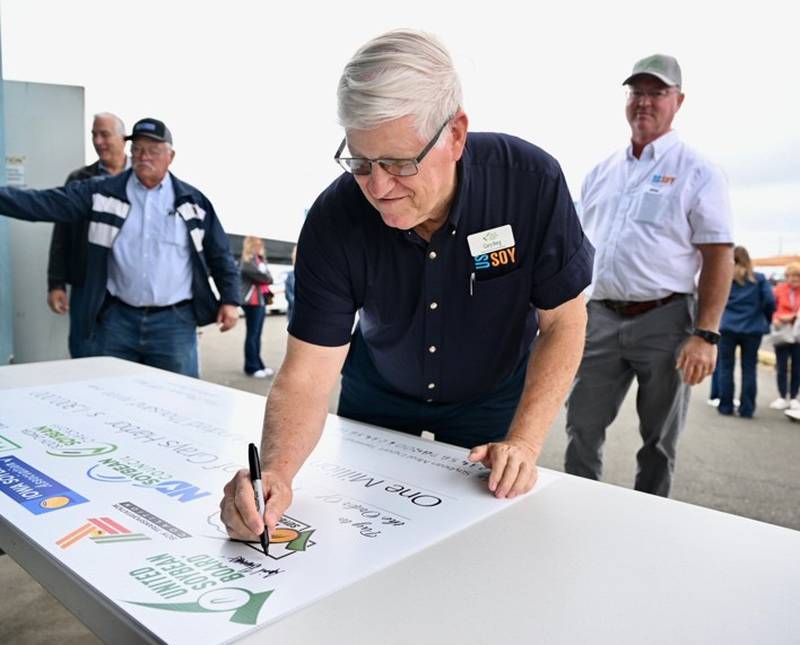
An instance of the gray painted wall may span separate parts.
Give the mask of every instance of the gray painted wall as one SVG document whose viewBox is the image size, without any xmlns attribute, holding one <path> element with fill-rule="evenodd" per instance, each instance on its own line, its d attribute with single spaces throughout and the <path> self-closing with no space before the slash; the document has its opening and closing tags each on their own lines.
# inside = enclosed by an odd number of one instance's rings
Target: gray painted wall
<svg viewBox="0 0 800 645">
<path fill-rule="evenodd" d="M 9 223 L 6 218 L 0 217 L 0 365 L 6 365 L 11 361 L 13 354 L 13 286 L 11 271 L 10 231 Z M 2 61 L 0 55 L 0 159 L 4 159 L 5 136 L 4 131 L 4 85 L 2 81 Z M 0 187 L 6 183 L 4 173 L 0 172 Z"/>
<path fill-rule="evenodd" d="M 84 90 L 80 87 L 9 81 L 3 81 L 5 157 L 13 184 L 22 179 L 29 188 L 48 188 L 62 185 L 69 172 L 85 164 L 84 145 Z M 46 272 L 52 224 L 31 223 L 1 218 L 6 221 L 10 246 L 13 299 L 13 361 L 19 363 L 67 358 L 68 317 L 52 313 L 46 303 L 47 289 Z M 0 275 L 9 275 L 3 268 L 2 230 L 0 230 Z M 6 292 L 7 286 L 0 281 L 0 289 Z"/>
</svg>

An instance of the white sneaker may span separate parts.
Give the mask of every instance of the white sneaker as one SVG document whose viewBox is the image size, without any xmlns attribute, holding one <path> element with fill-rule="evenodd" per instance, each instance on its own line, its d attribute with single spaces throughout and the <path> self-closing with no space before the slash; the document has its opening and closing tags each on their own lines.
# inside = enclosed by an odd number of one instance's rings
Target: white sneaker
<svg viewBox="0 0 800 645">
<path fill-rule="evenodd" d="M 708 399 L 707 402 L 708 405 L 715 408 L 719 407 L 720 402 L 720 398 L 716 398 L 712 399 Z"/>
<path fill-rule="evenodd" d="M 264 367 L 266 368 L 257 371 L 249 375 L 250 376 L 256 378 L 262 378 L 260 379 L 271 377 L 274 375 L 274 370 L 268 367 Z"/>
<path fill-rule="evenodd" d="M 788 399 L 778 398 L 772 402 L 769 407 L 776 410 L 785 410 L 790 407 L 790 403 Z"/>
<path fill-rule="evenodd" d="M 800 410 L 800 401 L 796 398 L 795 398 L 790 401 L 789 408 L 792 410 Z"/>
</svg>

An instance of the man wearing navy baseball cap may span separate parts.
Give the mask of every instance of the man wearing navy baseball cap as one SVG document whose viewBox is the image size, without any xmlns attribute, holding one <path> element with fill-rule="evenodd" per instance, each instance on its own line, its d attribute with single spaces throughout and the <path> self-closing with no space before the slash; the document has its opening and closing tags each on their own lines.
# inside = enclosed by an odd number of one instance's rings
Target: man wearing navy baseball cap
<svg viewBox="0 0 800 645">
<path fill-rule="evenodd" d="M 124 138 L 127 140 L 133 140 L 137 137 L 141 137 L 148 138 L 153 140 L 167 143 L 172 145 L 173 141 L 171 132 L 163 122 L 159 120 L 151 118 L 144 118 L 137 122 L 133 127 L 132 133 Z"/>
<path fill-rule="evenodd" d="M 684 101 L 682 71 L 675 57 L 656 53 L 638 61 L 623 82 L 627 90 L 625 112 L 631 131 L 630 144 L 593 169 L 582 183 L 582 226 L 597 250 L 589 294 L 587 335 L 583 359 L 568 400 L 566 472 L 598 480 L 602 472 L 602 452 L 607 426 L 611 424 L 635 376 L 638 384 L 637 405 L 643 446 L 638 452 L 635 489 L 664 496 L 669 495 L 675 463 L 677 440 L 686 422 L 689 388 L 713 373 L 716 361 L 719 324 L 731 284 L 733 270 L 731 220 L 727 183 L 721 171 L 683 143 L 671 125 Z M 752 416 L 752 410 L 740 409 L 741 416 Z"/>
<path fill-rule="evenodd" d="M 85 286 L 89 313 L 82 331 L 85 337 L 95 339 L 102 355 L 117 357 L 192 376 L 199 376 L 196 327 L 217 321 L 222 332 L 232 328 L 238 319 L 239 275 L 224 231 L 209 200 L 198 189 L 178 179 L 168 170 L 175 156 L 170 128 L 156 118 L 139 119 L 126 139 L 131 141 L 132 169 L 101 181 L 76 182 L 63 188 L 35 191 L 0 188 L 0 213 L 23 220 L 67 222 L 88 221 L 88 243 Z M 219 300 L 208 283 L 211 276 L 219 293 Z"/>
</svg>

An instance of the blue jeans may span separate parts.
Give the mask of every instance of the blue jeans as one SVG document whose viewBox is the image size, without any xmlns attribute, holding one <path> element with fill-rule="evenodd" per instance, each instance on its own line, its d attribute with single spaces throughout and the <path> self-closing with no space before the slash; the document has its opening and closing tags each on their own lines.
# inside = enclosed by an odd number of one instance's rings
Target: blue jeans
<svg viewBox="0 0 800 645">
<path fill-rule="evenodd" d="M 800 389 L 800 344 L 791 344 L 775 345 L 777 380 L 778 390 L 782 398 L 796 398 Z"/>
<path fill-rule="evenodd" d="M 102 313 L 97 324 L 98 343 L 104 356 L 111 356 L 198 378 L 198 362 L 196 320 L 191 303 L 153 312 L 143 308 L 136 308 L 117 302 L 110 302 Z"/>
<path fill-rule="evenodd" d="M 260 356 L 261 346 L 261 339 L 265 316 L 265 310 L 264 306 L 256 305 L 244 305 L 243 308 L 245 314 L 246 324 L 246 335 L 244 347 L 245 358 L 244 371 L 250 375 L 266 367 L 265 366 Z"/>
<path fill-rule="evenodd" d="M 757 381 L 756 374 L 759 347 L 762 339 L 762 335 L 740 334 L 723 332 L 720 339 L 718 364 L 720 404 L 718 410 L 720 414 L 729 415 L 733 413 L 735 352 L 738 346 L 740 350 L 740 356 L 742 380 L 741 385 L 739 415 L 748 418 L 753 416 L 756 406 Z"/>
<path fill-rule="evenodd" d="M 527 356 L 523 358 L 513 373 L 492 392 L 476 400 L 450 403 L 429 402 L 397 392 L 382 376 L 373 363 L 359 331 L 354 334 L 342 375 L 341 392 L 337 412 L 340 416 L 419 436 L 422 431 L 434 432 L 436 440 L 467 448 L 504 439 L 519 402 L 524 383 L 527 366 Z"/>
</svg>

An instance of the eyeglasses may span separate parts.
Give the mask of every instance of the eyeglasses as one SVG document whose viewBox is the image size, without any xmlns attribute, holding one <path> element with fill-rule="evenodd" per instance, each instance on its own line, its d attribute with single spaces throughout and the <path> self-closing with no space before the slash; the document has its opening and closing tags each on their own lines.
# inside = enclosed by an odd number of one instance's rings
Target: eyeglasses
<svg viewBox="0 0 800 645">
<path fill-rule="evenodd" d="M 131 147 L 131 155 L 135 157 L 140 157 L 147 156 L 151 158 L 157 158 L 166 152 L 167 148 L 165 145 L 161 144 L 153 146 L 142 146 L 134 143 Z"/>
<path fill-rule="evenodd" d="M 637 101 L 645 97 L 655 101 L 662 99 L 673 93 L 675 91 L 679 91 L 676 87 L 671 87 L 648 90 L 632 86 L 626 86 L 626 96 L 629 101 Z"/>
<path fill-rule="evenodd" d="M 446 126 L 452 118 L 451 114 L 415 159 L 373 159 L 357 157 L 344 157 L 340 156 L 346 144 L 346 137 L 341 143 L 333 158 L 344 170 L 355 175 L 365 176 L 372 173 L 372 163 L 377 163 L 384 171 L 395 176 L 412 176 L 418 174 L 418 166 L 433 147 Z"/>
</svg>

